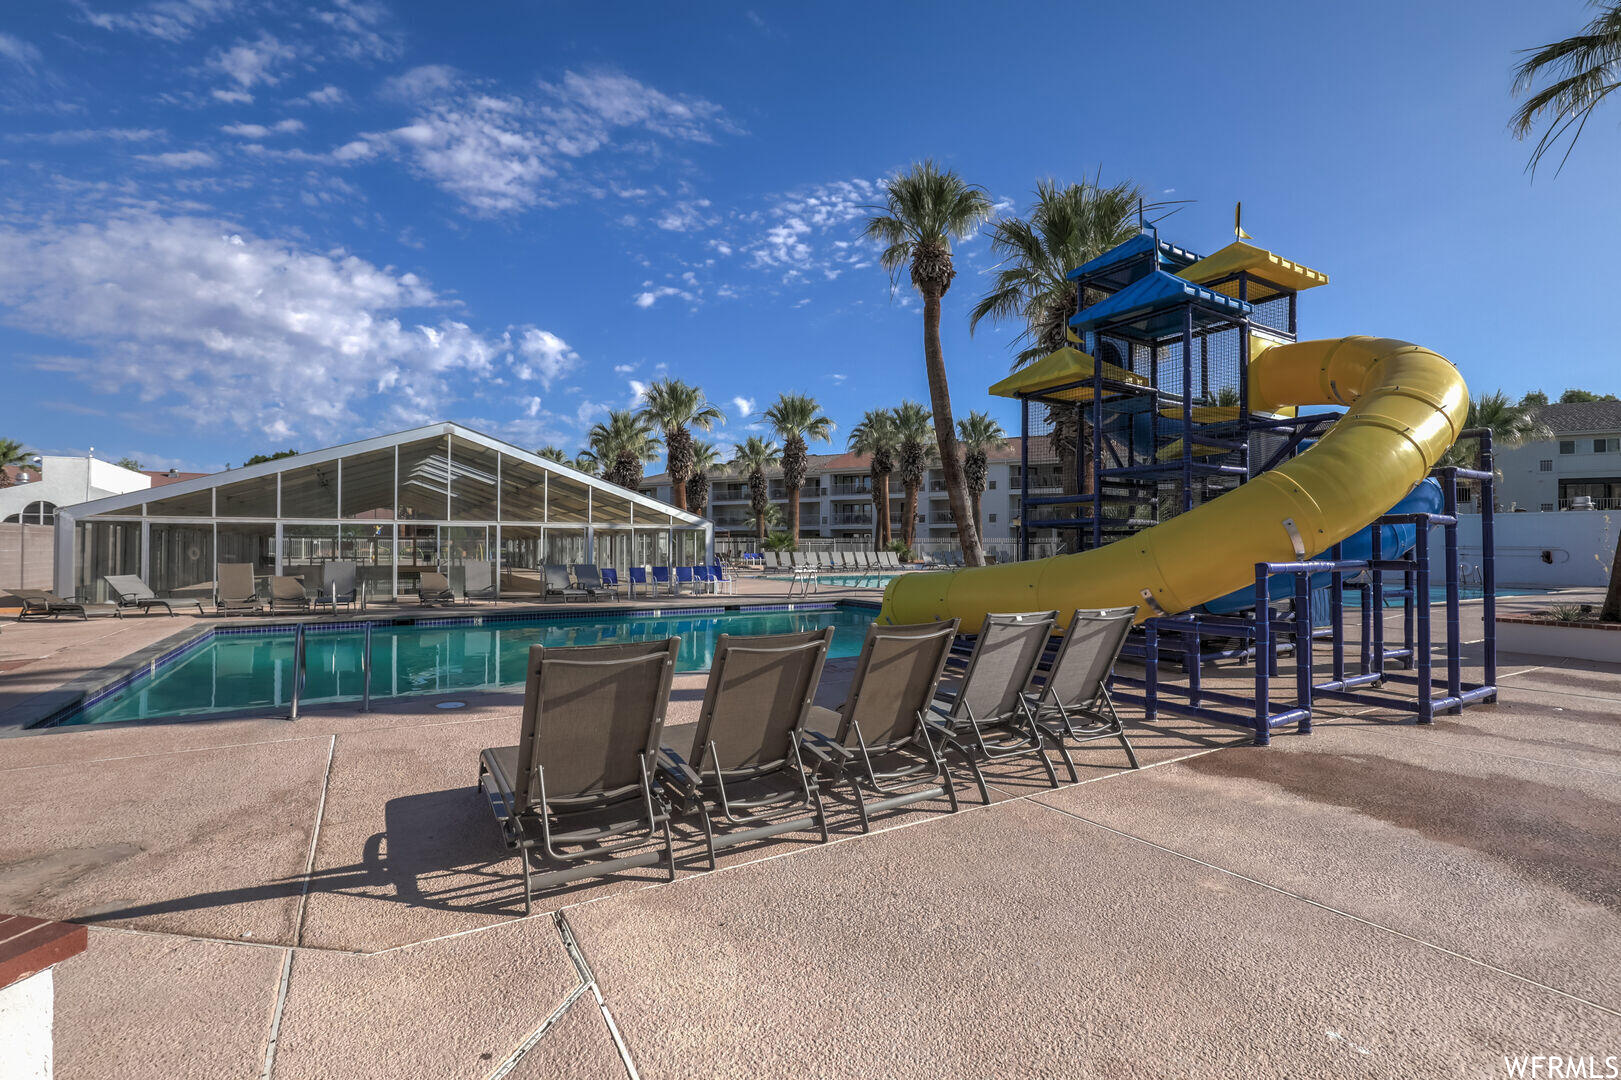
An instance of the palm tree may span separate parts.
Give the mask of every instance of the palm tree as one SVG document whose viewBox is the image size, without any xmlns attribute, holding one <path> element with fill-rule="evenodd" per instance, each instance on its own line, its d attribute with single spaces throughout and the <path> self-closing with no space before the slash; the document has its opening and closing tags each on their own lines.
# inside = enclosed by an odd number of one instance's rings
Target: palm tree
<svg viewBox="0 0 1621 1080">
<path fill-rule="evenodd" d="M 807 439 L 829 441 L 834 425 L 832 420 L 821 413 L 819 403 L 809 395 L 792 392 L 780 393 L 777 401 L 762 415 L 782 440 L 782 467 L 787 506 L 788 530 L 796 550 L 800 529 L 800 507 L 799 496 L 806 476 L 808 452 Z"/>
<path fill-rule="evenodd" d="M 1515 69 L 1512 91 L 1515 95 L 1530 94 L 1512 116 L 1510 127 L 1517 139 L 1524 139 L 1544 116 L 1549 121 L 1533 151 L 1527 168 L 1534 171 L 1544 155 L 1569 131 L 1570 139 L 1561 163 L 1561 169 L 1595 108 L 1610 94 L 1621 87 L 1621 1 L 1595 2 L 1597 13 L 1577 35 L 1533 50 Z M 1531 89 L 1544 76 L 1552 80 L 1538 90 Z"/>
<path fill-rule="evenodd" d="M 973 519 L 981 523 L 981 500 L 988 481 L 988 454 L 991 449 L 999 446 L 1007 437 L 999 422 L 984 412 L 971 412 L 968 417 L 958 422 L 959 438 L 964 450 L 964 473 L 970 497 Z"/>
<path fill-rule="evenodd" d="M 693 470 L 693 443 L 690 427 L 710 431 L 716 422 L 725 422 L 724 414 L 712 403 L 706 399 L 701 389 L 676 379 L 666 378 L 653 383 L 646 391 L 641 416 L 662 431 L 674 504 L 684 512 L 687 508 L 686 484 Z"/>
<path fill-rule="evenodd" d="M 897 440 L 897 464 L 904 491 L 905 520 L 903 526 L 903 541 L 908 549 L 913 548 L 915 540 L 918 497 L 933 450 L 928 441 L 931 414 L 919 403 L 907 400 L 893 411 L 895 429 Z"/>
<path fill-rule="evenodd" d="M 577 454 L 571 463 L 565 461 L 565 464 L 571 464 L 574 469 L 586 475 L 595 477 L 599 474 L 601 466 L 592 451 L 588 449 L 584 449 Z"/>
<path fill-rule="evenodd" d="M 1105 187 L 1096 179 L 1062 187 L 1049 178 L 1038 183 L 1028 217 L 1007 216 L 992 223 L 987 231 L 992 251 L 1002 258 L 992 286 L 970 312 L 970 333 L 987 317 L 998 323 L 1015 318 L 1023 325 L 1013 344 L 1021 346 L 1012 364 L 1015 370 L 1067 345 L 1069 320 L 1078 310 L 1078 289 L 1065 277 L 1069 271 L 1133 238 L 1139 231 L 1137 216 L 1143 189 L 1133 181 Z"/>
<path fill-rule="evenodd" d="M 34 452 L 26 448 L 26 444 L 13 439 L 3 438 L 0 442 L 0 468 L 11 466 L 31 466 Z"/>
<path fill-rule="evenodd" d="M 694 442 L 693 447 L 693 458 L 692 471 L 685 484 L 686 501 L 689 512 L 705 517 L 710 495 L 710 472 L 720 464 L 720 456 L 716 446 L 706 442 Z"/>
<path fill-rule="evenodd" d="M 1553 438 L 1552 432 L 1538 417 L 1536 407 L 1516 403 L 1500 390 L 1471 398 L 1465 428 L 1486 428 L 1491 429 L 1494 447 L 1513 447 L 1527 442 Z M 1473 441 L 1466 444 L 1455 445 L 1446 452 L 1439 464 L 1468 468 L 1476 468 L 1478 461 Z"/>
<path fill-rule="evenodd" d="M 780 451 L 774 443 L 756 436 L 749 436 L 745 442 L 734 444 L 734 454 L 731 465 L 747 473 L 750 490 L 750 505 L 756 519 L 758 540 L 764 541 L 767 535 L 768 515 L 771 505 L 765 470 L 777 464 L 780 458 Z"/>
<path fill-rule="evenodd" d="M 633 489 L 640 484 L 644 465 L 658 457 L 658 447 L 650 422 L 642 416 L 627 409 L 610 411 L 607 420 L 593 425 L 588 435 L 592 457 L 605 467 L 603 478 L 622 487 Z"/>
<path fill-rule="evenodd" d="M 880 261 L 896 285 L 903 269 L 909 269 L 910 281 L 923 298 L 925 364 L 938 452 L 943 464 L 946 485 L 966 563 L 983 565 L 983 552 L 975 523 L 971 520 L 952 416 L 948 382 L 940 340 L 941 302 L 955 275 L 950 242 L 967 236 L 991 215 L 992 203 L 983 188 L 965 183 L 954 171 L 939 169 L 932 160 L 926 160 L 886 182 L 886 200 L 881 212 L 868 219 L 862 235 L 885 245 Z"/>
<path fill-rule="evenodd" d="M 549 444 L 534 451 L 538 457 L 568 466 L 572 465 L 572 460 L 564 450 Z"/>
<path fill-rule="evenodd" d="M 890 542 L 889 477 L 893 470 L 896 439 L 893 413 L 882 408 L 865 412 L 861 421 L 852 429 L 847 442 L 848 449 L 853 453 L 867 455 L 869 459 L 869 473 L 871 480 L 871 497 L 874 508 L 874 550 L 883 550 Z"/>
</svg>

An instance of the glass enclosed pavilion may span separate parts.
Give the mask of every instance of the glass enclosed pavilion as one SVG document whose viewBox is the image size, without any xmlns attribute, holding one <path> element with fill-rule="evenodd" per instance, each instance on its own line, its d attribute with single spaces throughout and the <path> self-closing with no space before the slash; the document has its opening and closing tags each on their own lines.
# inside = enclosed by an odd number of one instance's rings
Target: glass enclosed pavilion
<svg viewBox="0 0 1621 1080">
<path fill-rule="evenodd" d="M 459 591 L 472 563 L 485 563 L 475 580 L 492 582 L 503 595 L 539 594 L 543 565 L 592 563 L 625 571 L 630 565 L 694 565 L 713 555 L 711 522 L 456 424 L 446 422 L 59 509 L 56 521 L 56 588 L 62 594 L 104 599 L 106 574 L 140 574 L 157 594 L 212 596 L 218 563 L 252 563 L 257 575 L 287 574 L 319 583 L 322 562 L 352 560 L 372 598 L 414 593 L 422 571 L 444 570 Z"/>
</svg>

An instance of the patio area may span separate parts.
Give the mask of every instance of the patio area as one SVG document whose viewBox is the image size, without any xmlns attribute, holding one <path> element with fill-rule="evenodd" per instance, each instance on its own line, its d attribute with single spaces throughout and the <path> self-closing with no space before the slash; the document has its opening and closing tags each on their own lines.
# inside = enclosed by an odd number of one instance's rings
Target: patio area
<svg viewBox="0 0 1621 1080">
<path fill-rule="evenodd" d="M 1469 1076 L 1502 1075 L 1504 1055 L 1621 1053 L 1621 669 L 1503 655 L 1500 701 L 1422 728 L 1355 705 L 1318 712 L 1316 732 L 1253 749 L 1247 733 L 1188 720 L 1126 716 L 1144 769 L 1097 743 L 1077 756 L 1081 782 L 1052 789 L 1036 767 L 991 767 L 992 804 L 920 802 L 860 833 L 852 805 L 834 790 L 831 844 L 797 833 L 722 853 L 722 869 L 708 873 L 695 826 L 679 826 L 677 881 L 649 867 L 543 894 L 525 919 L 517 860 L 503 846 L 474 782 L 479 748 L 513 741 L 520 721 L 517 694 L 456 695 L 466 707 L 442 711 L 433 697 L 381 701 L 371 714 L 313 707 L 296 725 L 278 718 L 82 729 L 0 740 L 0 911 L 88 923 L 90 949 L 57 969 L 57 1069 L 59 1077 L 412 1077 Z M 5 648 L 45 654 L 24 666 L 71 678 L 180 624 L 181 618 L 5 626 Z M 689 740 L 705 677 L 679 675 L 666 744 Z M 818 700 L 837 705 L 854 664 L 831 660 Z"/>
</svg>

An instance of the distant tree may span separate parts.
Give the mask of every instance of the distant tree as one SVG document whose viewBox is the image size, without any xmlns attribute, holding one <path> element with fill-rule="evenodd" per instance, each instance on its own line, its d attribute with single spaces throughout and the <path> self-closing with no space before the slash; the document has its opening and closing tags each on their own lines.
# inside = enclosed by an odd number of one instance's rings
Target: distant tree
<svg viewBox="0 0 1621 1080">
<path fill-rule="evenodd" d="M 1522 408 L 1531 408 L 1549 405 L 1549 398 L 1543 390 L 1532 390 L 1523 395 L 1519 403 Z"/>
<path fill-rule="evenodd" d="M 599 476 L 602 466 L 590 449 L 583 449 L 576 454 L 571 464 L 575 470 L 589 476 Z"/>
<path fill-rule="evenodd" d="M 909 280 L 922 298 L 924 360 L 938 454 L 943 463 L 944 480 L 965 561 L 970 567 L 985 562 L 976 524 L 969 517 L 969 503 L 962 473 L 940 336 L 942 301 L 956 274 L 950 245 L 973 233 L 992 214 L 992 202 L 982 187 L 966 183 L 954 171 L 941 169 L 930 159 L 890 178 L 884 185 L 885 199 L 878 213 L 867 219 L 862 235 L 883 245 L 879 263 L 891 274 L 892 286 L 898 285 L 903 271 L 909 271 Z"/>
<path fill-rule="evenodd" d="M 893 413 L 885 408 L 867 411 L 851 431 L 847 443 L 848 449 L 854 453 L 868 456 L 871 497 L 874 507 L 874 551 L 884 550 L 890 541 L 889 478 L 894 469 L 894 457 L 897 445 L 897 439 Z"/>
<path fill-rule="evenodd" d="M 267 454 L 254 455 L 242 463 L 244 467 L 296 456 L 299 452 L 295 448 Z"/>
<path fill-rule="evenodd" d="M 1602 394 L 1581 389 L 1566 389 L 1559 398 L 1559 403 L 1563 404 L 1596 402 L 1601 401 L 1613 401 L 1617 399 L 1615 394 Z"/>
<path fill-rule="evenodd" d="M 25 443 L 10 438 L 0 438 L 0 466 L 19 466 L 32 464 L 31 460 L 35 452 L 28 449 Z"/>
<path fill-rule="evenodd" d="M 572 465 L 571 459 L 565 451 L 553 445 L 547 445 L 540 448 L 535 452 L 538 457 L 565 465 Z"/>
<path fill-rule="evenodd" d="M 120 467 L 134 471 L 140 471 L 142 467 L 141 463 L 132 457 L 128 456 L 124 456 L 117 460 L 114 464 Z"/>
<path fill-rule="evenodd" d="M 927 466 L 937 452 L 928 439 L 931 415 L 920 403 L 907 400 L 893 411 L 897 436 L 897 464 L 904 491 L 905 519 L 903 525 L 903 539 L 908 550 L 915 544 L 918 497 L 926 475 Z M 955 435 L 953 431 L 953 450 L 956 446 Z"/>
<path fill-rule="evenodd" d="M 692 449 L 693 459 L 692 472 L 685 484 L 688 512 L 706 517 L 711 485 L 710 473 L 721 464 L 719 452 L 715 445 L 705 442 L 694 442 Z"/>
<path fill-rule="evenodd" d="M 782 464 L 787 510 L 788 530 L 796 550 L 800 528 L 800 508 L 799 495 L 804 483 L 808 462 L 807 439 L 829 440 L 834 426 L 833 421 L 821 413 L 821 407 L 813 397 L 800 393 L 784 392 L 763 415 L 783 441 Z"/>
<path fill-rule="evenodd" d="M 982 496 L 988 482 L 988 452 L 999 445 L 1007 437 L 999 422 L 984 412 L 971 412 L 968 417 L 958 421 L 959 439 L 964 451 L 964 473 L 969 493 L 973 516 L 976 522 L 981 522 Z"/>
<path fill-rule="evenodd" d="M 658 453 L 658 443 L 653 435 L 651 422 L 644 416 L 629 410 L 615 410 L 610 412 L 606 420 L 593 425 L 588 435 L 593 460 L 603 465 L 603 478 L 624 488 L 635 489 L 641 481 L 645 464 L 655 459 Z"/>
<path fill-rule="evenodd" d="M 1511 90 L 1514 95 L 1529 94 L 1511 118 L 1510 127 L 1516 138 L 1523 139 L 1545 118 L 1548 124 L 1532 152 L 1528 167 L 1533 172 L 1545 154 L 1568 132 L 1570 136 L 1561 167 L 1573 149 L 1594 109 L 1609 95 L 1621 88 L 1621 0 L 1594 0 L 1595 15 L 1577 35 L 1526 52 L 1531 54 L 1516 67 Z M 1551 80 L 1533 92 L 1532 87 L 1545 76 Z"/>
<path fill-rule="evenodd" d="M 770 511 L 774 508 L 769 498 L 769 487 L 765 471 L 779 462 L 780 452 L 776 444 L 756 436 L 750 436 L 743 442 L 734 444 L 734 456 L 731 464 L 746 474 L 750 490 L 750 505 L 756 519 L 757 537 L 762 542 L 766 540 Z"/>
<path fill-rule="evenodd" d="M 725 420 L 724 413 L 705 397 L 701 389 L 677 379 L 666 378 L 655 382 L 647 389 L 641 414 L 644 419 L 661 430 L 666 451 L 667 471 L 671 481 L 672 500 L 678 509 L 687 510 L 686 485 L 693 469 L 693 441 L 690 428 L 710 431 L 714 424 Z"/>
</svg>

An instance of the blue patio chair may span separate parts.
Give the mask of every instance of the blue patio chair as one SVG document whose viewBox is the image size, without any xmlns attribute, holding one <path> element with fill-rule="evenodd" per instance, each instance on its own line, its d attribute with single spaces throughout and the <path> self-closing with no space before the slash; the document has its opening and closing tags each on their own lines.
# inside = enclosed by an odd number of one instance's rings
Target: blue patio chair
<svg viewBox="0 0 1621 1080">
<path fill-rule="evenodd" d="M 633 594 L 637 585 L 647 589 L 649 585 L 648 571 L 646 566 L 634 566 L 629 568 L 630 590 Z"/>
<path fill-rule="evenodd" d="M 718 591 L 713 568 L 706 565 L 698 565 L 691 568 L 696 580 L 706 592 L 713 592 Z"/>
<path fill-rule="evenodd" d="M 673 591 L 678 591 L 684 587 L 689 591 L 695 591 L 696 580 L 694 567 L 688 566 L 679 566 L 674 568 L 675 574 L 675 586 Z"/>
<path fill-rule="evenodd" d="M 713 585 L 717 593 L 724 591 L 732 594 L 735 590 L 735 579 L 730 576 L 723 564 L 715 563 L 711 569 Z"/>
<path fill-rule="evenodd" d="M 662 587 L 673 595 L 675 590 L 669 566 L 654 566 L 651 571 L 656 593 L 657 587 Z"/>
<path fill-rule="evenodd" d="M 602 584 L 617 598 L 621 583 L 615 568 L 611 567 L 601 567 L 600 573 Z"/>
</svg>

